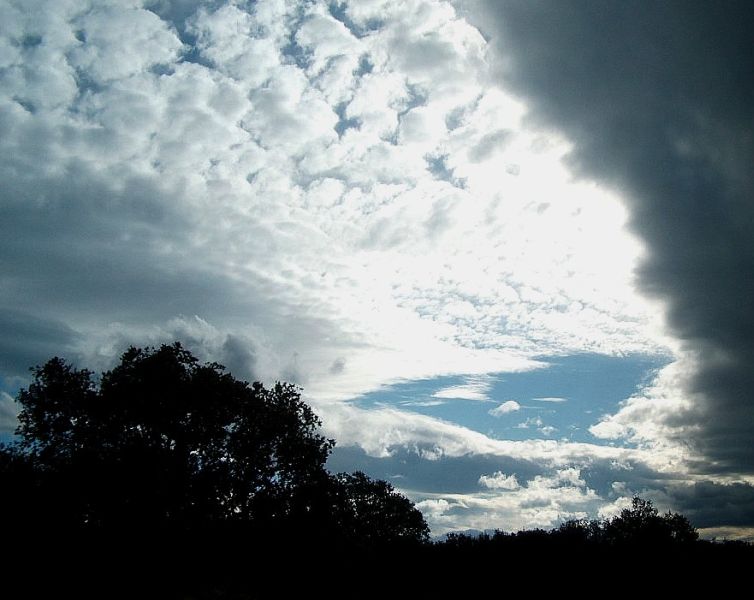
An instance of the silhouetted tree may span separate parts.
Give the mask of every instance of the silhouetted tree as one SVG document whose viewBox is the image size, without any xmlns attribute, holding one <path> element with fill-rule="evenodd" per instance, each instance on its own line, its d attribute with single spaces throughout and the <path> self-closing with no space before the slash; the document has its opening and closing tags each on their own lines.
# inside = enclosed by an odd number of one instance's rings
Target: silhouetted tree
<svg viewBox="0 0 754 600">
<path fill-rule="evenodd" d="M 250 386 L 235 379 L 216 364 L 202 365 L 177 343 L 154 350 L 128 349 L 115 369 L 104 374 L 97 388 L 90 371 L 75 369 L 56 357 L 34 371 L 34 382 L 17 397 L 23 408 L 19 416 L 20 449 L 40 474 L 44 489 L 68 524 L 94 527 L 172 524 L 222 520 L 270 520 L 287 516 L 299 486 L 323 470 L 332 442 L 317 433 L 319 421 L 292 385 L 280 384 L 269 390 L 257 383 Z"/>
<path fill-rule="evenodd" d="M 178 343 L 156 349 L 129 348 L 117 366 L 96 381 L 91 371 L 76 369 L 57 357 L 33 370 L 33 384 L 20 392 L 19 443 L 0 450 L 0 474 L 3 490 L 13 490 L 4 500 L 6 510 L 15 515 L 18 527 L 69 527 L 94 531 L 125 530 L 202 530 L 273 531 L 278 536 L 305 532 L 366 541 L 427 537 L 427 527 L 420 512 L 386 482 L 372 481 L 363 474 L 331 476 L 324 465 L 335 442 L 319 434 L 320 422 L 294 385 L 279 383 L 270 388 L 237 380 L 216 363 L 202 364 Z"/>
<path fill-rule="evenodd" d="M 631 506 L 622 510 L 619 515 L 604 522 L 601 533 L 603 540 L 609 544 L 642 544 L 648 547 L 653 546 L 672 544 L 687 544 L 695 542 L 699 535 L 686 517 L 680 514 L 671 512 L 661 515 L 650 500 L 634 497 Z"/>
<path fill-rule="evenodd" d="M 421 513 L 408 498 L 397 492 L 389 482 L 372 479 L 358 471 L 352 474 L 343 473 L 337 474 L 337 480 L 343 491 L 344 509 L 343 521 L 351 538 L 367 544 L 385 544 L 399 542 L 419 542 L 428 541 L 429 529 Z"/>
</svg>

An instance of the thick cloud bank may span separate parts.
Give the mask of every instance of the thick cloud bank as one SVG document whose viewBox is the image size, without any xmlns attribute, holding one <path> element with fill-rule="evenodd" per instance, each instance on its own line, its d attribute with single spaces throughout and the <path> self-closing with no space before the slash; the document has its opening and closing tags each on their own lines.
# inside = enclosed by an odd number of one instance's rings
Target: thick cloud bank
<svg viewBox="0 0 754 600">
<path fill-rule="evenodd" d="M 635 401 L 615 422 L 641 427 L 641 419 L 663 419 L 667 435 L 686 438 L 705 458 L 696 468 L 717 472 L 754 473 L 754 266 L 754 43 L 752 39 L 754 11 L 750 2 L 622 1 L 579 1 L 466 3 L 472 17 L 497 46 L 499 74 L 530 103 L 533 117 L 562 130 L 575 145 L 568 160 L 575 173 L 606 182 L 630 200 L 630 226 L 647 243 L 647 254 L 639 271 L 641 289 L 665 302 L 668 324 L 680 341 L 690 373 L 679 382 L 693 406 L 660 414 L 645 404 L 640 410 Z"/>
</svg>

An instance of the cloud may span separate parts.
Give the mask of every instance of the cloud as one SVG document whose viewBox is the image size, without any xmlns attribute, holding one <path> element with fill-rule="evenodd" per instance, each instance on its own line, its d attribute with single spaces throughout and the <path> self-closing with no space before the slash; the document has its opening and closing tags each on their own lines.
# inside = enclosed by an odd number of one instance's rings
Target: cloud
<svg viewBox="0 0 754 600">
<path fill-rule="evenodd" d="M 540 397 L 536 398 L 532 398 L 533 401 L 547 403 L 560 403 L 567 402 L 567 398 L 553 397 Z"/>
<path fill-rule="evenodd" d="M 750 543 L 754 540 L 754 528 L 720 527 L 711 527 L 707 528 L 701 528 L 698 530 L 701 537 L 705 539 L 722 540 L 731 540 L 744 541 Z"/>
<path fill-rule="evenodd" d="M 388 478 L 399 474 L 398 487 L 418 504 L 429 520 L 434 534 L 467 528 L 516 530 L 525 527 L 551 527 L 570 518 L 601 518 L 613 516 L 628 505 L 635 494 L 650 498 L 661 511 L 672 510 L 686 514 L 697 527 L 730 526 L 743 535 L 751 517 L 752 482 L 716 480 L 689 473 L 688 462 L 672 447 L 635 448 L 576 443 L 560 440 L 496 440 L 477 432 L 424 415 L 382 407 L 366 410 L 347 405 L 335 404 L 322 407 L 326 433 L 340 441 L 328 466 L 333 470 L 362 469 L 376 477 Z"/>
<path fill-rule="evenodd" d="M 686 388 L 687 382 L 698 367 L 688 356 L 683 356 L 659 371 L 650 383 L 633 396 L 623 401 L 616 413 L 605 415 L 588 429 L 595 437 L 607 440 L 626 440 L 645 448 L 653 448 L 674 456 L 676 461 L 694 465 L 706 471 L 708 467 L 703 465 L 704 460 L 689 443 L 700 433 L 700 416 L 693 397 Z"/>
<path fill-rule="evenodd" d="M 14 433 L 18 423 L 17 417 L 19 410 L 19 408 L 14 399 L 7 393 L 3 391 L 0 391 L 0 436 L 7 435 Z"/>
<path fill-rule="evenodd" d="M 91 78 L 93 84 L 102 84 L 140 74 L 154 65 L 172 63 L 179 57 L 182 45 L 174 30 L 153 12 L 136 7 L 112 5 L 99 6 L 95 4 L 91 10 L 72 20 L 75 38 L 79 43 L 73 45 L 68 56 L 69 63 L 73 68 Z"/>
<path fill-rule="evenodd" d="M 514 412 L 520 410 L 521 406 L 519 403 L 514 400 L 509 400 L 502 403 L 495 408 L 488 411 L 489 414 L 495 417 L 499 417 L 509 413 Z"/>
<path fill-rule="evenodd" d="M 531 417 L 520 423 L 516 425 L 516 428 L 523 429 L 527 429 L 533 426 L 538 427 L 543 427 L 543 422 L 540 416 L 535 417 Z"/>
<path fill-rule="evenodd" d="M 481 162 L 490 158 L 494 155 L 497 150 L 503 150 L 513 132 L 502 129 L 497 131 L 484 135 L 475 146 L 469 152 L 469 159 L 473 162 Z"/>
<path fill-rule="evenodd" d="M 461 494 L 428 497 L 418 502 L 417 506 L 426 512 L 434 534 L 438 535 L 453 529 L 453 523 L 460 529 L 487 529 L 494 528 L 509 531 L 539 527 L 549 528 L 564 520 L 584 518 L 599 506 L 602 500 L 583 480 L 578 469 L 569 468 L 557 470 L 545 475 L 538 475 L 521 485 L 498 472 L 491 478 L 482 477 L 485 482 L 501 481 L 504 485 L 502 493 L 499 488 L 491 487 L 496 491 L 479 494 Z"/>
<path fill-rule="evenodd" d="M 27 369 L 41 363 L 40 358 L 66 354 L 72 351 L 72 347 L 79 341 L 77 333 L 63 322 L 12 309 L 0 309 L 0 329 L 4 334 L 0 340 L 0 363 L 5 366 L 7 376 L 11 374 L 19 376 L 26 373 Z"/>
<path fill-rule="evenodd" d="M 479 479 L 479 484 L 484 487 L 491 489 L 514 490 L 520 487 L 515 474 L 507 475 L 499 471 L 490 476 L 482 475 Z"/>
<path fill-rule="evenodd" d="M 431 402 L 490 399 L 493 374 L 545 368 L 547 356 L 586 352 L 613 354 L 665 352 L 668 341 L 654 322 L 655 306 L 636 296 L 632 275 L 644 249 L 626 229 L 629 216 L 618 196 L 589 181 L 575 181 L 562 160 L 576 143 L 527 115 L 527 105 L 496 86 L 488 69 L 491 46 L 448 2 L 372 3 L 158 0 L 151 2 L 69 0 L 44 4 L 12 0 L 1 5 L 0 60 L 0 374 L 6 387 L 24 383 L 28 367 L 57 354 L 97 371 L 109 368 L 127 346 L 181 341 L 202 359 L 224 362 L 237 377 L 269 381 L 288 376 L 305 387 L 306 398 L 323 418 L 327 433 L 355 451 L 348 456 L 390 477 L 399 473 L 403 487 L 425 501 L 441 527 L 483 522 L 485 513 L 505 524 L 549 524 L 566 515 L 584 514 L 615 499 L 603 480 L 628 473 L 636 488 L 658 489 L 661 476 L 682 479 L 691 453 L 679 450 L 691 413 L 676 411 L 683 403 L 669 394 L 670 374 L 594 425 L 597 444 L 573 444 L 554 439 L 502 440 L 415 412 Z M 461 377 L 460 383 L 398 408 L 359 409 L 341 402 L 398 382 L 444 376 Z M 479 478 L 516 472 L 516 502 L 479 495 Z M 556 472 L 578 468 L 585 485 Z M 549 427 L 541 421 L 528 424 L 542 433 Z M 729 364 L 715 345 L 720 368 Z M 688 365 L 708 355 L 690 353 Z M 707 306 L 697 293 L 691 307 Z"/>
<path fill-rule="evenodd" d="M 749 3 L 733 2 L 712 6 L 690 5 L 685 2 L 613 2 L 608 9 L 596 2 L 562 2 L 554 6 L 531 2 L 467 3 L 468 13 L 495 45 L 500 79 L 524 97 L 531 110 L 531 119 L 562 131 L 573 145 L 567 159 L 572 171 L 583 178 L 597 179 L 619 191 L 629 204 L 631 229 L 641 237 L 647 249 L 637 276 L 642 290 L 663 303 L 667 324 L 685 352 L 695 361 L 695 368 L 682 383 L 685 394 L 694 401 L 694 410 L 666 415 L 665 428 L 698 428 L 690 442 L 705 458 L 708 469 L 724 472 L 752 473 L 754 469 L 754 404 L 751 400 L 754 316 L 754 256 L 751 242 L 754 237 L 751 196 L 754 189 L 752 133 L 754 85 L 750 76 L 754 65 L 749 47 L 754 11 Z M 636 412 L 636 401 L 624 409 Z"/>
<path fill-rule="evenodd" d="M 497 454 L 468 454 L 456 456 L 445 455 L 440 460 L 432 460 L 411 449 L 394 447 L 390 456 L 371 456 L 358 446 L 346 446 L 339 443 L 328 461 L 328 467 L 334 472 L 358 469 L 365 471 L 374 477 L 389 479 L 399 474 L 396 484 L 403 490 L 414 495 L 429 494 L 463 494 L 478 493 L 480 489 L 479 476 L 498 472 L 515 473 L 519 480 L 526 481 L 546 472 L 547 468 L 531 460 Z"/>
<path fill-rule="evenodd" d="M 367 409 L 360 408 L 348 403 L 326 402 L 317 405 L 317 410 L 323 420 L 325 434 L 337 440 L 340 446 L 359 446 L 369 457 L 388 458 L 405 451 L 413 452 L 430 460 L 436 460 L 469 456 L 495 456 L 537 463 L 540 467 L 561 468 L 582 464 L 606 462 L 605 472 L 614 478 L 615 465 L 633 465 L 637 462 L 647 465 L 654 471 L 679 474 L 672 451 L 662 451 L 544 439 L 513 440 L 495 439 L 477 431 L 426 415 L 384 406 Z M 532 421 L 531 425 L 543 426 L 541 422 Z"/>
<path fill-rule="evenodd" d="M 525 129 L 520 106 L 486 82 L 484 39 L 446 3 L 421 3 L 413 7 L 369 8 L 348 4 L 337 10 L 328 4 L 226 3 L 159 2 L 148 4 L 60 2 L 45 20 L 30 19 L 22 3 L 10 3 L 2 40 L 6 67 L 0 100 L 2 199 L 2 307 L 68 327 L 68 337 L 28 353 L 19 339 L 9 335 L 5 375 L 19 376 L 59 348 L 92 366 L 104 366 L 129 343 L 167 341 L 168 335 L 194 335 L 173 323 L 202 319 L 213 341 L 202 346 L 206 358 L 232 362 L 233 371 L 268 380 L 294 374 L 311 397 L 348 398 L 398 380 L 450 374 L 476 374 L 537 368 L 536 355 L 575 350 L 657 350 L 643 306 L 637 305 L 629 285 L 632 243 L 622 232 L 622 217 L 614 199 L 571 185 L 559 162 L 559 142 L 534 144 L 543 134 Z M 425 156 L 447 156 L 447 169 L 468 184 L 465 190 L 433 177 Z M 620 265 L 595 263 L 594 234 L 611 236 Z M 499 179 L 495 159 L 522 165 L 519 177 Z M 559 198 L 558 208 L 542 210 L 531 196 Z M 484 395 L 482 387 L 451 392 Z M 580 221 L 580 233 L 562 224 Z"/>
<path fill-rule="evenodd" d="M 466 377 L 466 383 L 459 385 L 445 387 L 433 393 L 431 397 L 443 399 L 459 399 L 481 401 L 490 401 L 488 394 L 494 381 L 488 377 L 480 376 L 475 377 Z"/>
<path fill-rule="evenodd" d="M 632 504 L 632 498 L 623 496 L 621 496 L 612 502 L 600 507 L 597 513 L 599 518 L 604 519 L 610 519 L 617 516 L 625 509 L 629 509 Z"/>
</svg>

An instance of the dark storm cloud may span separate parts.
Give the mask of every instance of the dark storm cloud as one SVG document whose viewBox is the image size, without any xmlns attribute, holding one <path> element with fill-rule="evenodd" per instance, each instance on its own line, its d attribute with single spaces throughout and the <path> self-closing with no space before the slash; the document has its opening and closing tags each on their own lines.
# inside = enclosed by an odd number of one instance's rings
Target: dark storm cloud
<svg viewBox="0 0 754 600">
<path fill-rule="evenodd" d="M 222 346 L 222 353 L 221 362 L 235 377 L 246 379 L 252 381 L 255 377 L 255 369 L 257 358 L 253 347 L 250 342 L 236 335 L 228 334 Z"/>
<path fill-rule="evenodd" d="M 576 174 L 598 179 L 618 189 L 630 202 L 631 226 L 648 244 L 648 256 L 639 272 L 642 290 L 666 301 L 669 326 L 701 363 L 686 391 L 699 393 L 698 412 L 679 425 L 702 425 L 694 440 L 706 457 L 709 470 L 754 471 L 754 254 L 754 37 L 754 6 L 751 2 L 625 1 L 593 1 L 527 2 L 469 4 L 473 19 L 498 47 L 502 73 L 507 85 L 527 98 L 534 119 L 563 130 L 575 145 L 569 160 Z"/>
<path fill-rule="evenodd" d="M 706 481 L 669 490 L 678 509 L 690 519 L 696 527 L 714 527 L 722 523 L 729 526 L 750 526 L 754 521 L 754 487 L 741 483 L 726 485 Z"/>
<path fill-rule="evenodd" d="M 75 331 L 63 323 L 50 319 L 43 318 L 20 311 L 0 308 L 0 376 L 17 376 L 25 374 L 29 368 L 41 364 L 52 355 L 59 355 L 69 349 L 78 337 Z"/>
</svg>

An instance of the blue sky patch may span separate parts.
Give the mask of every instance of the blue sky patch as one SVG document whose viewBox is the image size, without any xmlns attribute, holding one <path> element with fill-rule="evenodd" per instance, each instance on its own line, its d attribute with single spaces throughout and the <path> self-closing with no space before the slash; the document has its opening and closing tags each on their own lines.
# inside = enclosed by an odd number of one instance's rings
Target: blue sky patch
<svg viewBox="0 0 754 600">
<path fill-rule="evenodd" d="M 501 373 L 484 376 L 451 376 L 399 383 L 360 397 L 354 402 L 361 407 L 389 406 L 435 417 L 470 428 L 497 439 L 565 439 L 577 442 L 599 442 L 587 429 L 604 415 L 614 413 L 621 402 L 649 383 L 658 369 L 668 364 L 669 358 L 641 355 L 617 357 L 594 354 L 579 354 L 543 360 L 550 365 L 546 368 L 520 373 Z M 490 414 L 506 402 L 518 409 Z M 480 399 L 453 397 L 453 389 L 459 390 L 457 395 L 476 396 Z"/>
</svg>

